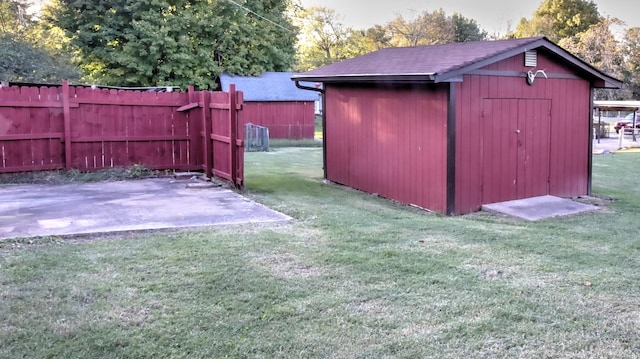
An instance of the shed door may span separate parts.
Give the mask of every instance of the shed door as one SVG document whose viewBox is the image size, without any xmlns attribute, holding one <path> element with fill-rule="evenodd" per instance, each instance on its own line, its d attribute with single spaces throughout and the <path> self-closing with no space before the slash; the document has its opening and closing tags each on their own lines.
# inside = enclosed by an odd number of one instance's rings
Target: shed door
<svg viewBox="0 0 640 359">
<path fill-rule="evenodd" d="M 482 200 L 483 204 L 530 197 L 549 194 L 550 134 L 550 120 L 551 100 L 543 99 L 483 99 L 482 152 L 483 164 L 482 183 Z"/>
</svg>

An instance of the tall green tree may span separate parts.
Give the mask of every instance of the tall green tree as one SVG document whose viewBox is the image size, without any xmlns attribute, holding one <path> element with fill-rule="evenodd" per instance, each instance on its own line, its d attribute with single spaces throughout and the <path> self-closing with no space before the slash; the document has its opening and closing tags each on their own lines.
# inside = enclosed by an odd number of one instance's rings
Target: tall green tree
<svg viewBox="0 0 640 359">
<path fill-rule="evenodd" d="M 611 30 L 614 25 L 621 25 L 620 20 L 613 18 L 608 18 L 601 21 L 583 32 L 579 33 L 574 36 L 565 38 L 559 41 L 559 45 L 588 63 L 602 71 L 617 78 L 623 79 L 624 58 L 618 41 Z M 596 95 L 597 99 L 602 100 L 620 100 L 628 98 L 630 95 L 625 88 L 620 90 L 597 90 Z"/>
<path fill-rule="evenodd" d="M 590 0 L 544 0 L 534 13 L 532 19 L 528 20 L 523 18 L 515 29 L 514 36 L 518 38 L 536 36 L 545 36 L 556 43 L 561 39 L 575 36 L 580 33 L 587 31 L 591 26 L 597 24 L 600 20 L 600 16 L 596 4 Z"/>
<path fill-rule="evenodd" d="M 388 23 L 383 29 L 377 28 L 369 33 L 383 39 L 385 35 L 389 36 L 388 44 L 391 46 L 411 46 L 441 44 L 456 42 L 461 42 L 485 40 L 487 37 L 487 32 L 481 29 L 475 20 L 467 18 L 458 13 L 448 16 L 443 9 L 439 9 L 432 12 L 424 11 L 414 18 L 410 20 L 400 16 Z"/>
<path fill-rule="evenodd" d="M 454 23 L 446 15 L 443 8 L 432 12 L 425 11 L 421 13 L 413 19 L 407 21 L 403 16 L 399 16 L 387 24 L 387 26 L 393 35 L 392 43 L 396 46 L 407 46 L 430 45 L 454 42 L 455 34 L 455 30 Z"/>
<path fill-rule="evenodd" d="M 340 16 L 335 10 L 324 7 L 311 7 L 299 11 L 296 17 L 300 19 L 301 32 L 298 45 L 298 64 L 297 69 L 304 71 L 388 47 L 412 46 L 483 40 L 487 38 L 487 33 L 479 27 L 476 21 L 465 17 L 458 13 L 449 16 L 441 9 L 431 12 L 426 11 L 409 20 L 400 15 L 385 25 L 376 25 L 365 30 L 359 30 L 348 27 L 343 24 Z"/>
<path fill-rule="evenodd" d="M 393 38 L 391 31 L 385 26 L 381 25 L 374 25 L 374 26 L 366 30 L 365 35 L 372 51 L 378 50 L 384 48 L 393 46 L 391 42 Z"/>
<path fill-rule="evenodd" d="M 465 17 L 459 13 L 455 12 L 451 17 L 451 21 L 453 22 L 454 34 L 454 42 L 462 42 L 477 41 L 486 40 L 488 37 L 488 33 L 479 26 L 479 25 L 475 20 Z"/>
<path fill-rule="evenodd" d="M 324 7 L 310 7 L 305 9 L 300 9 L 296 15 L 299 20 L 299 25 L 301 29 L 298 45 L 298 62 L 296 69 L 300 71 L 304 71 L 352 57 L 360 54 L 366 51 L 360 47 L 363 43 L 356 40 L 359 36 L 353 29 L 344 25 L 341 18 L 335 10 Z"/>
<path fill-rule="evenodd" d="M 253 75 L 268 71 L 282 71 L 291 69 L 294 62 L 294 47 L 296 31 L 286 15 L 288 0 L 139 0 L 135 1 L 117 0 L 56 0 L 50 9 L 50 22 L 64 30 L 79 54 L 79 64 L 87 75 L 87 80 L 113 85 L 147 86 L 152 85 L 173 85 L 184 86 L 192 84 L 202 88 L 215 88 L 217 78 L 221 72 L 227 71 L 233 74 Z"/>
<path fill-rule="evenodd" d="M 29 3 L 24 0 L 0 0 L 0 33 L 7 34 L 15 34 L 23 32 L 33 23 L 31 18 L 27 10 Z"/>
<path fill-rule="evenodd" d="M 0 80 L 31 82 L 58 82 L 64 79 L 74 80 L 78 78 L 79 74 L 77 70 L 71 63 L 71 57 L 65 47 L 65 41 L 60 32 L 54 29 L 45 27 L 42 22 L 38 21 L 31 17 L 28 11 L 29 2 L 21 0 L 0 0 L 0 50 Z"/>
<path fill-rule="evenodd" d="M 0 80 L 19 82 L 50 83 L 56 83 L 66 79 L 73 79 L 77 78 L 78 73 L 67 63 L 51 55 L 45 48 L 39 47 L 27 41 L 20 39 L 16 34 L 0 34 L 0 73 Z"/>
<path fill-rule="evenodd" d="M 631 93 L 631 98 L 638 100 L 640 99 L 640 27 L 633 27 L 626 30 L 622 42 L 622 53 L 624 57 L 625 65 L 623 73 L 623 77 L 630 93 Z"/>
</svg>

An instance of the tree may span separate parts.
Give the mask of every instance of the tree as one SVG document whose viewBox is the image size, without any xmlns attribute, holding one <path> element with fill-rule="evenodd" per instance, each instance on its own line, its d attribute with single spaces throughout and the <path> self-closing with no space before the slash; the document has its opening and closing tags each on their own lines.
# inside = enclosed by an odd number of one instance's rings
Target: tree
<svg viewBox="0 0 640 359">
<path fill-rule="evenodd" d="M 365 35 L 370 47 L 373 51 L 392 46 L 392 42 L 393 36 L 390 30 L 386 26 L 378 25 L 374 25 L 374 26 L 366 30 Z"/>
<path fill-rule="evenodd" d="M 431 12 L 422 12 L 412 20 L 408 20 L 401 16 L 384 25 L 376 25 L 366 30 L 355 30 L 343 25 L 340 17 L 334 10 L 323 7 L 311 7 L 306 9 L 301 9 L 297 15 L 302 29 L 299 40 L 297 69 L 303 71 L 307 70 L 388 47 L 397 46 L 413 46 L 439 44 L 453 42 L 473 41 L 486 39 L 487 33 L 480 28 L 475 20 L 469 19 L 457 13 L 448 17 L 442 9 Z"/>
<path fill-rule="evenodd" d="M 544 0 L 535 12 L 531 20 L 522 18 L 515 31 L 514 36 L 518 38 L 536 36 L 547 36 L 551 41 L 557 42 L 564 38 L 576 36 L 578 34 L 587 31 L 593 25 L 597 24 L 600 20 L 600 16 L 596 4 L 590 0 Z"/>
<path fill-rule="evenodd" d="M 624 63 L 624 59 L 617 41 L 610 28 L 614 25 L 621 25 L 620 20 L 613 18 L 607 18 L 592 26 L 587 30 L 571 37 L 562 39 L 559 43 L 560 46 L 602 71 L 617 78 L 622 78 Z M 610 100 L 623 99 L 630 95 L 624 90 L 598 90 L 596 94 L 597 99 L 604 100 Z"/>
<path fill-rule="evenodd" d="M 626 30 L 624 36 L 622 43 L 622 53 L 624 57 L 625 65 L 623 73 L 623 77 L 630 93 L 631 98 L 638 100 L 640 97 L 640 27 L 633 27 Z"/>
<path fill-rule="evenodd" d="M 41 23 L 34 20 L 27 11 L 28 2 L 19 0 L 0 0 L 0 57 L 0 79 L 10 81 L 33 82 L 58 82 L 64 79 L 74 80 L 79 77 L 75 67 L 71 65 L 70 58 L 64 47 L 64 40 L 55 29 L 46 29 Z"/>
<path fill-rule="evenodd" d="M 339 16 L 334 10 L 324 7 L 309 7 L 298 12 L 297 16 L 300 20 L 300 25 L 301 31 L 298 46 L 298 60 L 297 69 L 301 71 L 306 71 L 321 66 L 346 59 L 360 54 L 358 42 L 349 40 L 358 35 L 352 29 L 343 25 Z"/>
<path fill-rule="evenodd" d="M 481 29 L 475 20 L 467 18 L 462 15 L 458 13 L 454 12 L 451 18 L 452 23 L 453 21 L 454 35 L 454 42 L 462 42 L 477 41 L 486 40 L 488 36 L 487 32 Z"/>
<path fill-rule="evenodd" d="M 32 19 L 26 11 L 28 4 L 26 1 L 20 0 L 0 0 L 0 33 L 7 34 L 14 34 L 22 32 L 32 23 Z"/>
<path fill-rule="evenodd" d="M 483 40 L 487 38 L 487 33 L 479 27 L 476 21 L 465 17 L 459 13 L 455 13 L 451 16 L 447 16 L 444 10 L 440 9 L 432 12 L 424 11 L 412 20 L 407 20 L 403 17 L 399 16 L 384 27 L 377 26 L 370 29 L 366 34 L 372 37 L 372 42 L 380 47 L 397 46 L 411 46 L 441 44 L 455 42 L 462 42 Z"/>
<path fill-rule="evenodd" d="M 455 30 L 454 23 L 448 18 L 443 10 L 441 9 L 432 12 L 424 11 L 412 20 L 406 20 L 401 16 L 399 16 L 387 25 L 393 35 L 393 42 L 395 46 L 412 46 L 440 44 L 454 42 L 455 34 Z"/>
<path fill-rule="evenodd" d="M 66 63 L 57 61 L 57 59 L 49 54 L 45 49 L 37 47 L 30 43 L 22 40 L 11 34 L 0 34 L 0 47 L 2 50 L 0 53 L 0 79 L 9 81 L 26 82 L 47 83 L 58 82 L 64 79 L 76 78 L 77 74 L 73 68 L 69 67 Z"/>
<path fill-rule="evenodd" d="M 58 0 L 50 6 L 49 22 L 63 29 L 79 53 L 79 64 L 85 72 L 88 80 L 113 85 L 147 86 L 152 85 L 174 85 L 183 86 L 194 84 L 201 88 L 215 88 L 217 76 L 225 70 L 233 74 L 253 75 L 268 71 L 283 71 L 292 68 L 294 57 L 295 31 L 285 14 L 287 5 L 287 0 L 247 0 L 240 4 L 234 1 L 216 0 L 141 0 L 135 1 L 113 0 L 94 1 L 84 0 Z"/>
</svg>

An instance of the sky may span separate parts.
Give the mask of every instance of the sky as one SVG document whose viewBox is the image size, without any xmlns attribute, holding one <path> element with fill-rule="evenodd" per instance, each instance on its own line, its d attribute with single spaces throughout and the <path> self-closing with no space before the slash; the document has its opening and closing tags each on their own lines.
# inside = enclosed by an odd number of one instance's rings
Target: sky
<svg viewBox="0 0 640 359">
<path fill-rule="evenodd" d="M 403 15 L 407 19 L 411 19 L 412 15 L 420 13 L 426 10 L 430 12 L 442 8 L 448 16 L 455 11 L 470 19 L 476 20 L 480 27 L 490 34 L 506 34 L 510 22 L 513 31 L 522 17 L 530 19 L 543 0 L 530 1 L 512 0 L 396 0 L 390 1 L 386 0 L 300 0 L 304 7 L 317 6 L 322 6 L 336 10 L 344 25 L 362 29 L 370 27 L 376 24 L 383 25 L 399 15 Z M 628 27 L 640 27 L 640 0 L 595 0 L 599 11 L 602 16 L 616 17 L 626 22 Z"/>
</svg>

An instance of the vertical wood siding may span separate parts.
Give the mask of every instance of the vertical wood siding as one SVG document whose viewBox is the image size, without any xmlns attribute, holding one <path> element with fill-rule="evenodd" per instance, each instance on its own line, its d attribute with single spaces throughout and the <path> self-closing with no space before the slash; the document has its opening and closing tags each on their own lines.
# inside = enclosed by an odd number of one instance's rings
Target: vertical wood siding
<svg viewBox="0 0 640 359">
<path fill-rule="evenodd" d="M 482 114 L 482 122 L 492 124 L 482 127 L 482 171 L 480 175 L 482 183 L 481 203 L 490 203 L 549 194 L 549 150 L 550 128 L 550 108 L 551 100 L 543 99 L 483 99 Z"/>
<path fill-rule="evenodd" d="M 332 85 L 326 85 L 326 124 L 327 176 L 329 180 L 404 203 L 413 204 L 440 212 L 446 211 L 446 144 L 447 86 L 387 87 Z"/>
<path fill-rule="evenodd" d="M 491 151 L 514 151 L 513 143 L 503 136 L 494 136 L 501 125 L 483 116 L 483 100 L 488 99 L 550 100 L 550 122 L 548 130 L 542 127 L 529 134 L 529 141 L 537 141 L 537 151 L 547 151 L 537 155 L 537 161 L 519 175 L 528 179 L 532 186 L 517 198 L 544 191 L 540 188 L 548 188 L 548 194 L 564 197 L 583 195 L 587 194 L 588 175 L 590 116 L 590 85 L 587 80 L 576 78 L 550 78 L 538 77 L 532 86 L 527 85 L 524 76 L 517 77 L 479 75 L 464 75 L 464 82 L 457 84 L 456 124 L 457 128 L 456 167 L 456 214 L 463 214 L 478 210 L 484 202 L 483 198 L 494 199 L 503 195 L 486 193 L 487 185 L 480 174 L 487 168 L 496 171 L 506 168 L 495 161 Z M 538 52 L 538 69 L 546 69 L 547 75 L 574 75 L 569 69 L 543 52 Z M 523 55 L 518 55 L 486 67 L 482 70 L 511 72 L 515 71 L 524 73 L 530 69 L 523 66 Z M 505 101 L 492 104 L 503 107 L 491 111 L 503 114 L 497 118 L 506 121 L 511 117 L 517 117 L 518 110 L 513 108 L 515 101 Z M 538 110 L 540 103 L 524 103 L 519 110 L 530 115 Z M 548 169 L 534 168 L 542 165 L 539 158 L 547 156 Z M 548 187 L 543 183 L 544 179 L 539 175 L 541 171 L 548 174 Z M 539 132 L 548 132 L 548 140 L 539 136 Z"/>
<path fill-rule="evenodd" d="M 310 101 L 302 101 L 288 102 L 284 102 L 245 102 L 243 109 L 240 115 L 243 124 L 251 123 L 262 126 L 267 127 L 269 131 L 270 138 L 275 139 L 314 139 L 314 102 Z"/>
</svg>

